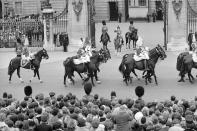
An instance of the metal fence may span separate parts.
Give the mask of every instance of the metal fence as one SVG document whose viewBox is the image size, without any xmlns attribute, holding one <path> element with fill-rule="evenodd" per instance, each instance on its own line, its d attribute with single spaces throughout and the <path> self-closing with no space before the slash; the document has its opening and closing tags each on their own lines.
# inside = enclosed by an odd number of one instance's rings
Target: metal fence
<svg viewBox="0 0 197 131">
<path fill-rule="evenodd" d="M 44 30 L 42 21 L 39 16 L 40 15 L 30 15 L 32 16 L 28 16 L 19 18 L 13 18 L 1 19 L 0 22 L 0 47 L 3 48 L 11 48 L 15 47 L 16 40 L 19 36 L 23 41 L 23 35 L 26 35 L 28 38 L 30 47 L 38 47 L 43 46 L 44 36 Z"/>
<path fill-rule="evenodd" d="M 195 32 L 197 32 L 197 4 L 196 6 L 197 2 L 195 5 L 196 0 L 189 0 L 191 1 L 187 0 L 187 33 L 188 35 L 190 31 Z M 192 4 L 194 5 L 191 5 Z"/>
<path fill-rule="evenodd" d="M 53 38 L 54 42 L 52 43 L 54 43 L 56 47 L 61 46 L 62 46 L 59 37 L 60 39 L 60 35 L 63 34 L 67 33 L 68 29 L 67 30 L 68 24 L 68 8 L 66 7 L 62 12 L 58 14 L 53 17 Z"/>
</svg>

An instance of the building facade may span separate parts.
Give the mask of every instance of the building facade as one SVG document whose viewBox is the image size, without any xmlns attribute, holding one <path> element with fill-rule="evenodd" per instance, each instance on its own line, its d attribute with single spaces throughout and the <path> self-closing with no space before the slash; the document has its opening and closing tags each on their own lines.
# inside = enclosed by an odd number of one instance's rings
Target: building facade
<svg viewBox="0 0 197 131">
<path fill-rule="evenodd" d="M 25 16 L 33 14 L 40 14 L 42 10 L 42 7 L 43 3 L 47 0 L 0 0 L 0 5 L 1 9 L 0 16 L 2 18 L 9 16 L 11 17 L 16 16 Z M 50 0 L 50 2 L 53 8 L 56 12 L 60 12 L 63 11 L 66 5 L 66 0 Z"/>
</svg>

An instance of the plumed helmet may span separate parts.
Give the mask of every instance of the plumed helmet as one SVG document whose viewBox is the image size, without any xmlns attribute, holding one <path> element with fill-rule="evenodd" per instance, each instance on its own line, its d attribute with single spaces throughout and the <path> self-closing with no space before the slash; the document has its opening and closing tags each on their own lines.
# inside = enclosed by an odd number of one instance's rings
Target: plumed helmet
<svg viewBox="0 0 197 131">
<path fill-rule="evenodd" d="M 104 19 L 102 22 L 103 25 L 106 25 L 106 21 Z"/>
<path fill-rule="evenodd" d="M 24 92 L 26 96 L 30 96 L 32 93 L 32 87 L 28 85 L 29 86 L 25 86 L 24 88 Z"/>
<path fill-rule="evenodd" d="M 144 87 L 140 86 L 137 86 L 135 89 L 135 93 L 138 97 L 142 97 L 144 94 Z"/>
</svg>

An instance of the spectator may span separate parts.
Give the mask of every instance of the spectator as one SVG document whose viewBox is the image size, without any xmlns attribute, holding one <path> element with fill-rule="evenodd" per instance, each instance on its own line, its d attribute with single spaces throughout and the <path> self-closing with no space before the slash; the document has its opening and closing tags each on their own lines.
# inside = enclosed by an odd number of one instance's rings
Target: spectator
<svg viewBox="0 0 197 131">
<path fill-rule="evenodd" d="M 41 124 L 39 124 L 39 125 L 35 127 L 35 131 L 52 131 L 52 127 L 51 126 L 47 124 L 48 118 L 49 117 L 45 114 L 44 113 L 41 117 Z"/>
<path fill-rule="evenodd" d="M 94 100 L 94 96 L 92 94 L 91 96 L 92 88 L 92 84 L 90 83 L 85 83 L 84 88 L 84 90 L 86 94 L 87 95 L 83 96 L 82 100 L 88 102 L 92 102 Z"/>
<path fill-rule="evenodd" d="M 192 51 L 192 37 L 193 33 L 191 29 L 188 36 L 188 40 L 189 50 Z"/>
<path fill-rule="evenodd" d="M 168 129 L 170 130 L 168 131 L 184 131 L 184 130 L 181 126 L 180 124 L 182 119 L 180 113 L 176 112 L 172 115 L 172 121 L 174 125 Z"/>
</svg>

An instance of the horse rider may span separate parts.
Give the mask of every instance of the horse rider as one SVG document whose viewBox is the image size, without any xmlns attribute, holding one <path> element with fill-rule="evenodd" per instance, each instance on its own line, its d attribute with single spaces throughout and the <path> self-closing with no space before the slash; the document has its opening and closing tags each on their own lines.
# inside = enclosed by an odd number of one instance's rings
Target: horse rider
<svg viewBox="0 0 197 131">
<path fill-rule="evenodd" d="M 85 64 L 89 71 L 90 56 L 91 58 L 92 54 L 92 50 L 91 46 L 92 46 L 90 41 L 88 37 L 86 37 L 84 43 L 82 39 L 81 39 L 83 43 L 83 47 L 78 50 L 77 55 L 78 53 L 78 58 Z M 87 73 L 83 73 L 85 74 L 83 76 L 87 75 Z"/>
<path fill-rule="evenodd" d="M 142 37 L 139 36 L 138 40 L 136 44 L 136 55 L 143 58 L 145 69 L 144 68 L 145 71 L 149 70 L 148 65 L 149 56 L 149 52 L 147 51 L 149 51 L 148 47 L 146 47 L 144 46 Z"/>
<path fill-rule="evenodd" d="M 23 49 L 23 46 L 20 38 L 17 38 L 16 46 L 15 50 L 16 48 L 16 51 L 17 57 L 21 57 Z"/>
<path fill-rule="evenodd" d="M 108 33 L 108 26 L 107 28 L 106 23 L 104 19 L 102 22 L 103 26 L 102 27 L 102 34 L 100 38 L 100 42 L 102 42 L 102 39 L 103 35 L 107 35 L 107 36 L 109 40 L 109 42 L 111 42 L 110 37 Z"/>
<path fill-rule="evenodd" d="M 132 34 L 135 30 L 135 28 L 133 24 L 133 21 L 130 21 L 129 30 L 130 33 Z"/>
<path fill-rule="evenodd" d="M 121 32 L 120 27 L 119 24 L 117 28 L 114 32 L 117 33 L 117 37 L 121 37 L 122 30 Z"/>
<path fill-rule="evenodd" d="M 113 32 L 117 33 L 117 35 L 115 39 L 115 40 L 119 40 L 117 39 L 122 40 L 123 40 L 123 38 L 121 34 L 122 32 L 119 25 L 118 25 L 117 29 Z M 123 41 L 119 41 L 121 42 Z M 122 44 L 123 43 L 121 43 L 121 44 Z"/>
<path fill-rule="evenodd" d="M 30 67 L 33 71 L 35 68 L 33 65 L 33 61 L 35 58 L 34 59 L 34 54 L 30 52 L 28 47 L 29 45 L 29 43 L 27 35 L 22 36 L 24 37 L 24 43 L 23 52 L 22 59 L 25 60 L 29 61 L 30 63 Z"/>
</svg>

